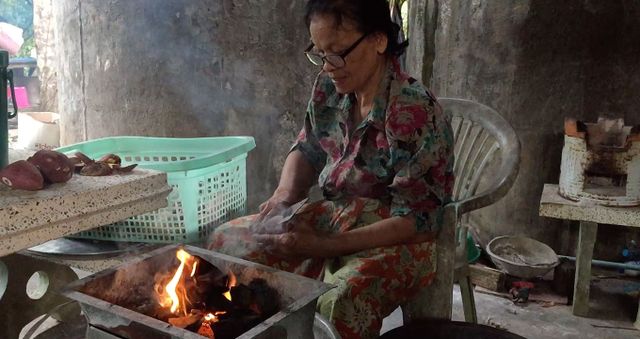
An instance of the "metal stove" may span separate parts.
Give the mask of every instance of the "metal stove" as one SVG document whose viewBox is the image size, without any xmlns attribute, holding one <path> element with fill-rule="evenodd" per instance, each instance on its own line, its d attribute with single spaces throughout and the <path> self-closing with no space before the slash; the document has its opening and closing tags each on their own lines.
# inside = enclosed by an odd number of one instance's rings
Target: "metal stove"
<svg viewBox="0 0 640 339">
<path fill-rule="evenodd" d="M 135 297 L 141 300 L 152 300 L 154 274 L 174 260 L 176 251 L 181 248 L 208 261 L 220 269 L 233 272 L 240 283 L 247 283 L 256 277 L 264 279 L 279 292 L 281 308 L 279 312 L 242 334 L 239 338 L 313 338 L 314 316 L 317 298 L 333 287 L 325 283 L 244 260 L 190 246 L 171 245 L 147 253 L 117 267 L 103 271 L 75 282 L 67 286 L 62 293 L 69 298 L 79 302 L 89 325 L 87 331 L 87 338 L 92 339 L 122 338 L 135 339 L 141 338 L 168 339 L 180 338 L 189 339 L 201 339 L 205 337 L 119 305 L 119 298 Z"/>
</svg>

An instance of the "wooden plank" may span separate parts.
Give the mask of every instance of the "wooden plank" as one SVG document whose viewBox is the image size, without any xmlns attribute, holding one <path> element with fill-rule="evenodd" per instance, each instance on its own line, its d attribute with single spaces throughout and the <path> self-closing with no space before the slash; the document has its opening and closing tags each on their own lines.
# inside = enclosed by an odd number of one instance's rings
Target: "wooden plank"
<svg viewBox="0 0 640 339">
<path fill-rule="evenodd" d="M 471 282 L 472 284 L 494 291 L 500 291 L 504 290 L 506 277 L 506 274 L 501 271 L 492 268 L 477 264 L 469 265 L 469 271 Z"/>
<path fill-rule="evenodd" d="M 591 274 L 591 263 L 597 232 L 598 225 L 594 222 L 585 221 L 581 221 L 580 225 L 578 247 L 577 251 L 576 270 L 574 285 L 574 295 L 572 311 L 574 315 L 581 316 L 587 316 L 589 311 L 589 301 Z"/>
<path fill-rule="evenodd" d="M 636 321 L 634 323 L 634 327 L 640 330 L 640 305 L 639 303 L 638 310 L 636 317 Z"/>
<path fill-rule="evenodd" d="M 463 304 L 464 317 L 466 322 L 477 324 L 478 323 L 473 288 L 470 281 L 470 277 L 465 277 L 459 281 L 460 290 L 462 298 Z"/>
</svg>

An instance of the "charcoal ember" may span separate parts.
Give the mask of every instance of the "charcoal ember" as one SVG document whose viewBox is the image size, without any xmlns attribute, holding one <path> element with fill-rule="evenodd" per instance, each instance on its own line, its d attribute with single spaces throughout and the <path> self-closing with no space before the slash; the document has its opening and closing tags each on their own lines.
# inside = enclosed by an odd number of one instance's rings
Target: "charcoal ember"
<svg viewBox="0 0 640 339">
<path fill-rule="evenodd" d="M 200 257 L 196 256 L 198 259 L 198 264 L 195 275 L 196 279 L 198 283 L 198 288 L 201 289 L 204 294 L 206 289 L 220 288 L 225 290 L 227 289 L 226 285 L 227 277 L 224 273 L 215 266 L 207 261 Z"/>
<path fill-rule="evenodd" d="M 171 318 L 175 317 L 175 314 L 171 312 L 169 308 L 158 307 L 157 306 L 152 314 L 146 314 L 160 320 L 167 322 Z"/>
<path fill-rule="evenodd" d="M 236 338 L 249 329 L 260 323 L 263 318 L 255 314 L 248 314 L 243 316 L 237 313 L 233 313 L 223 316 L 221 316 L 218 322 L 211 324 L 216 339 Z"/>
<path fill-rule="evenodd" d="M 219 293 L 208 294 L 205 302 L 207 309 L 216 310 L 228 310 L 232 309 L 232 302 L 227 299 L 223 294 Z"/>
<path fill-rule="evenodd" d="M 210 339 L 218 338 L 222 338 L 218 335 L 217 337 L 214 333 L 214 332 L 209 323 L 203 321 L 195 332 L 198 334 L 207 338 L 212 338 Z"/>
<path fill-rule="evenodd" d="M 189 297 L 194 307 L 202 309 L 213 309 L 217 310 L 230 308 L 230 303 L 222 294 L 228 290 L 227 283 L 227 276 L 215 266 L 200 257 L 196 256 L 198 259 L 198 265 L 194 276 L 195 286 L 187 286 L 187 291 L 192 291 Z"/>
<path fill-rule="evenodd" d="M 253 292 L 253 302 L 256 308 L 256 311 L 265 317 L 269 317 L 274 314 L 277 313 L 280 307 L 279 302 L 280 298 L 277 291 L 268 285 L 268 283 L 263 279 L 256 278 L 249 283 L 248 288 Z"/>
<path fill-rule="evenodd" d="M 235 286 L 230 289 L 230 293 L 232 298 L 232 303 L 235 309 L 248 309 L 253 301 L 253 293 L 251 289 L 247 286 L 243 284 L 238 284 L 240 285 Z"/>
</svg>

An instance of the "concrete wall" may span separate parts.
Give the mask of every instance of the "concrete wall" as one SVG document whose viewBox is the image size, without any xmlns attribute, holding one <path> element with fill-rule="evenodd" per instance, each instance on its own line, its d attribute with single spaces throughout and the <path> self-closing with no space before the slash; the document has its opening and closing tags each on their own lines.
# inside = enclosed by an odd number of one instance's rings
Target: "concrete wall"
<svg viewBox="0 0 640 339">
<path fill-rule="evenodd" d="M 57 111 L 57 73 L 55 65 L 57 64 L 56 58 L 55 37 L 55 26 L 53 22 L 53 0 L 33 0 L 34 14 L 34 33 L 38 65 L 38 77 L 40 81 L 40 100 L 38 109 L 42 111 Z"/>
<path fill-rule="evenodd" d="M 413 0 L 412 16 L 431 17 L 427 9 L 436 11 L 435 20 L 425 20 L 428 26 L 424 31 L 435 30 L 435 40 L 420 43 L 424 45 L 412 58 L 433 59 L 433 65 L 423 65 L 423 69 L 432 69 L 431 75 L 423 76 L 439 96 L 461 97 L 478 101 L 495 108 L 514 126 L 522 144 L 522 158 L 520 174 L 514 186 L 506 198 L 476 214 L 474 218 L 485 240 L 497 235 L 521 233 L 545 241 L 565 253 L 571 253 L 576 227 L 553 220 L 538 217 L 538 203 L 543 183 L 558 183 L 563 122 L 565 116 L 594 120 L 600 115 L 624 117 L 628 123 L 640 124 L 640 98 L 637 94 L 640 80 L 640 2 L 619 0 L 615 1 L 493 0 L 464 1 L 448 0 Z M 620 228 L 602 228 L 600 250 L 605 252 L 634 236 Z"/>
<path fill-rule="evenodd" d="M 254 135 L 258 147 L 250 153 L 248 168 L 249 204 L 252 209 L 270 194 L 275 187 L 285 155 L 301 125 L 315 72 L 302 53 L 308 41 L 308 33 L 302 19 L 304 2 L 293 0 L 260 1 L 256 0 L 174 0 L 166 1 L 144 0 L 59 0 L 53 8 L 59 66 L 59 110 L 62 116 L 61 129 L 64 144 L 113 135 L 134 135 L 184 137 L 238 135 Z"/>
<path fill-rule="evenodd" d="M 308 65 L 301 52 L 309 38 L 301 19 L 304 1 L 210 0 L 175 0 L 158 2 L 151 0 L 59 0 L 53 8 L 58 64 L 59 110 L 62 114 L 63 144 L 110 135 L 137 134 L 163 136 L 255 135 L 258 148 L 250 154 L 248 179 L 250 206 L 254 208 L 275 186 L 284 156 L 299 127 L 315 70 Z M 640 123 L 640 97 L 635 94 L 640 85 L 640 3 L 633 1 L 478 0 L 474 1 L 436 0 L 411 0 L 410 49 L 406 64 L 411 73 L 430 85 L 438 95 L 467 98 L 487 104 L 502 113 L 513 125 L 522 141 L 522 163 L 519 178 L 505 200 L 474 215 L 485 240 L 500 234 L 525 233 L 548 243 L 565 253 L 572 253 L 576 225 L 538 217 L 538 199 L 544 183 L 557 182 L 562 144 L 562 123 L 565 116 L 594 120 L 599 115 L 624 116 L 629 123 Z M 635 235 L 617 228 L 602 227 L 600 248 L 614 248 Z"/>
</svg>

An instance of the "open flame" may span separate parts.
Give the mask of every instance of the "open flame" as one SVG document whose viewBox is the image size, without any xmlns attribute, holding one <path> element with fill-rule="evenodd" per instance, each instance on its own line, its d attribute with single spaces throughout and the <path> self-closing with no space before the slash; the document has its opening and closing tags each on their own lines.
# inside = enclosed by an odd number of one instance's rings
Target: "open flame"
<svg viewBox="0 0 640 339">
<path fill-rule="evenodd" d="M 230 292 L 231 288 L 237 285 L 237 280 L 235 276 L 232 272 L 229 272 L 228 284 L 227 284 L 229 289 L 228 291 L 223 293 L 224 297 L 230 301 L 232 300 L 231 294 Z"/>
<path fill-rule="evenodd" d="M 218 316 L 227 313 L 224 311 L 217 311 L 213 313 L 208 313 L 203 317 L 204 321 L 210 322 L 211 323 L 215 323 L 219 321 L 219 320 Z"/>
<path fill-rule="evenodd" d="M 192 326 L 199 326 L 197 333 L 208 338 L 215 338 L 214 329 L 215 323 L 227 321 L 234 317 L 222 316 L 227 312 L 219 310 L 231 306 L 213 305 L 206 305 L 207 299 L 200 294 L 207 292 L 206 286 L 198 286 L 198 282 L 202 285 L 212 283 L 207 262 L 199 262 L 200 258 L 189 254 L 184 249 L 179 249 L 175 254 L 180 263 L 175 271 L 156 276 L 155 290 L 158 303 L 163 309 L 163 314 L 170 312 L 171 316 L 167 317 L 167 322 L 176 327 L 185 328 Z M 222 293 L 226 299 L 232 301 L 231 289 L 238 285 L 237 277 L 231 272 L 227 272 L 226 291 Z M 215 284 L 223 283 L 218 280 Z M 254 310 L 250 306 L 247 310 Z M 257 315 L 262 313 L 256 310 Z"/>
<path fill-rule="evenodd" d="M 168 308 L 172 314 L 176 314 L 181 313 L 184 317 L 189 314 L 187 308 L 190 304 L 186 286 L 195 286 L 197 282 L 196 277 L 198 263 L 198 258 L 191 255 L 182 249 L 180 249 L 176 252 L 176 256 L 181 263 L 169 281 L 166 283 L 166 278 L 156 283 L 155 287 L 160 307 Z M 227 286 L 230 289 L 222 294 L 231 302 L 231 288 L 237 285 L 237 277 L 231 272 L 229 272 Z M 210 314 L 214 317 L 225 313 L 218 311 Z M 187 281 L 190 280 L 191 284 Z"/>
<path fill-rule="evenodd" d="M 196 271 L 198 260 L 185 251 L 181 249 L 176 252 L 176 257 L 180 260 L 180 265 L 169 282 L 163 287 L 161 283 L 156 285 L 156 292 L 158 296 L 158 302 L 163 307 L 169 307 L 171 313 L 176 314 L 180 310 L 185 317 L 188 314 L 187 309 L 187 305 L 189 302 L 185 285 L 185 280 L 188 277 L 182 277 L 186 268 L 191 271 L 189 278 L 195 280 L 194 276 Z"/>
</svg>

